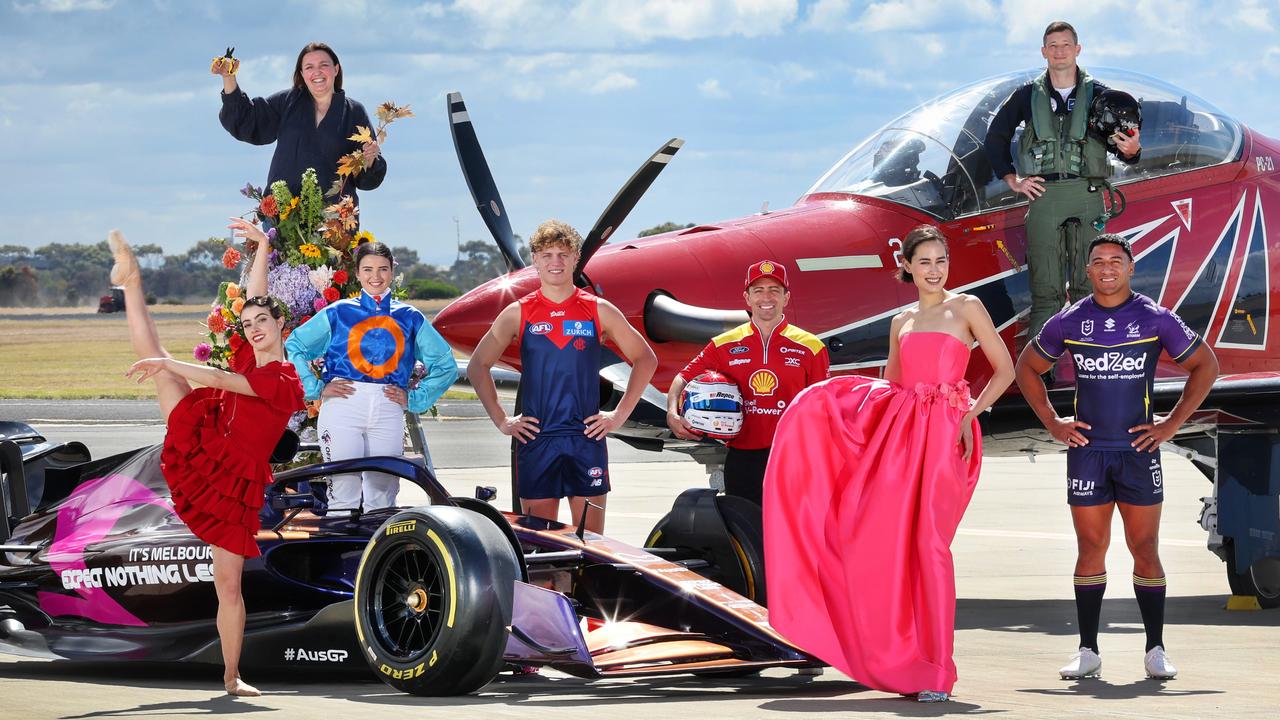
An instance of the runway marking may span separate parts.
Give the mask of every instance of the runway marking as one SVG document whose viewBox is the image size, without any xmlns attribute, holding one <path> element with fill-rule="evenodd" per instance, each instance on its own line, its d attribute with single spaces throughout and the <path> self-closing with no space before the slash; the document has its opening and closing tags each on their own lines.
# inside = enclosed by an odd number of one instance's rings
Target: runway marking
<svg viewBox="0 0 1280 720">
<path fill-rule="evenodd" d="M 1075 542 L 1076 538 L 1074 534 L 1031 531 L 1016 531 L 989 529 L 978 529 L 960 528 L 957 534 L 992 537 L 1003 537 L 1025 539 L 1059 540 Z M 1205 547 L 1205 541 L 1200 541 L 1169 539 L 1162 538 L 1159 544 L 1167 546 L 1190 547 Z"/>
</svg>

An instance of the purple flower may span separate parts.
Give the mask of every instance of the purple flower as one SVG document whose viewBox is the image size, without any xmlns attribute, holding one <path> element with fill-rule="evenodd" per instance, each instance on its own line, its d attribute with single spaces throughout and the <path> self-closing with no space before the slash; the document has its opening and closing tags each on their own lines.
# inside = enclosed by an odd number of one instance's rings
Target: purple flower
<svg viewBox="0 0 1280 720">
<path fill-rule="evenodd" d="M 314 301 L 318 295 L 310 281 L 310 268 L 306 266 L 293 266 L 283 263 L 268 270 L 268 290 L 270 295 L 285 303 L 294 319 L 299 318 L 314 312 Z"/>
<path fill-rule="evenodd" d="M 212 355 L 212 348 L 210 344 L 201 342 L 193 348 L 193 355 L 196 360 L 200 362 L 207 362 Z"/>
<path fill-rule="evenodd" d="M 265 234 L 270 242 L 274 242 L 278 234 L 276 227 L 272 227 L 267 230 Z"/>
<path fill-rule="evenodd" d="M 324 308 L 328 304 L 326 300 L 322 297 L 317 297 L 313 302 L 313 306 L 314 310 L 318 312 Z"/>
<path fill-rule="evenodd" d="M 245 187 L 240 190 L 240 193 L 246 197 L 252 199 L 260 199 L 262 196 L 262 190 L 255 187 L 250 183 L 247 183 Z"/>
</svg>

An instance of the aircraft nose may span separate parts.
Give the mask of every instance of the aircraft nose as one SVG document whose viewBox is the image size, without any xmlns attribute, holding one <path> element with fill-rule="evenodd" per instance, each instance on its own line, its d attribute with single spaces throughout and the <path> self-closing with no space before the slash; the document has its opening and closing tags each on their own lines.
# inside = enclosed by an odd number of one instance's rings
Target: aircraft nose
<svg viewBox="0 0 1280 720">
<path fill-rule="evenodd" d="M 432 320 L 433 325 L 453 348 L 464 353 L 471 353 L 490 328 L 495 318 L 507 305 L 537 288 L 537 277 L 531 267 L 526 269 L 490 280 L 459 297 L 439 312 Z"/>
</svg>

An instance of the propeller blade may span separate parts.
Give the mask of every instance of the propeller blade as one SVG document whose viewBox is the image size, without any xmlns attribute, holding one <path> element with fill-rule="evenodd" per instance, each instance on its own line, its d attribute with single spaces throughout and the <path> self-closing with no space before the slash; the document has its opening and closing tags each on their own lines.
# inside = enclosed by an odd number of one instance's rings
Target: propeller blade
<svg viewBox="0 0 1280 720">
<path fill-rule="evenodd" d="M 447 95 L 447 110 L 449 115 L 451 132 L 461 168 L 478 211 L 494 238 L 506 262 L 509 272 L 525 267 L 525 263 L 519 254 L 517 244 L 504 206 L 478 140 L 461 94 L 456 91 Z"/>
<path fill-rule="evenodd" d="M 585 287 L 588 283 L 582 271 L 595 252 L 607 241 L 614 231 L 625 219 L 660 173 L 684 143 L 683 139 L 673 138 L 657 150 L 631 177 L 621 188 L 606 208 L 584 240 L 578 264 L 575 273 L 575 282 L 581 287 Z"/>
</svg>

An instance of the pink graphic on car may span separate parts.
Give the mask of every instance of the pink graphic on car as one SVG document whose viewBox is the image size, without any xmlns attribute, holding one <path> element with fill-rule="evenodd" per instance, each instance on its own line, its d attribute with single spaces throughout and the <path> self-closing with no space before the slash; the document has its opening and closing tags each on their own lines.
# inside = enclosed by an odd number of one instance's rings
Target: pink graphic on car
<svg viewBox="0 0 1280 720">
<path fill-rule="evenodd" d="M 46 558 L 55 575 L 62 578 L 68 570 L 70 576 L 86 571 L 85 551 L 93 544 L 106 539 L 122 516 L 140 506 L 153 505 L 172 511 L 172 505 L 134 477 L 112 474 L 82 483 L 62 504 L 57 515 L 54 539 L 46 552 Z M 101 587 L 87 587 L 82 583 L 74 589 L 76 596 L 39 591 L 38 598 L 41 609 L 51 616 L 78 616 L 99 622 L 118 625 L 143 626 L 147 624 L 126 610 Z"/>
</svg>

